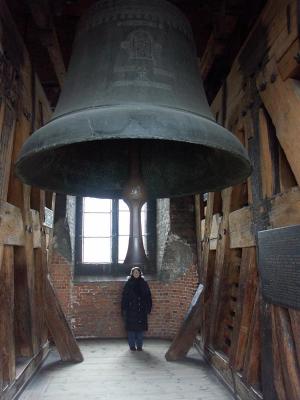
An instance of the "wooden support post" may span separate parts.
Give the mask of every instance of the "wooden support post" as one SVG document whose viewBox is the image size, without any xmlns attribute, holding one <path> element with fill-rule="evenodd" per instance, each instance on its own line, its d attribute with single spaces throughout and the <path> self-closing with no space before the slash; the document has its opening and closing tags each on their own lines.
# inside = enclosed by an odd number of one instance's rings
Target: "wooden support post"
<svg viewBox="0 0 300 400">
<path fill-rule="evenodd" d="M 24 247 L 16 247 L 14 250 L 14 263 L 15 279 L 14 283 L 15 287 L 15 324 L 16 346 L 16 352 L 17 356 L 21 356 L 28 357 L 33 356 L 32 340 L 31 313 L 29 296 L 30 297 L 28 285 L 27 274 L 26 253 Z"/>
<path fill-rule="evenodd" d="M 289 314 L 291 322 L 291 326 L 293 334 L 293 336 L 295 344 L 296 353 L 297 355 L 298 365 L 300 368 L 300 312 L 299 310 L 289 309 Z"/>
<path fill-rule="evenodd" d="M 62 309 L 56 295 L 55 290 L 48 276 L 46 280 L 45 296 L 46 296 L 45 308 L 46 318 L 47 324 L 60 355 L 63 361 L 67 361 L 82 362 L 83 358 L 75 338 Z"/>
<path fill-rule="evenodd" d="M 208 280 L 210 275 L 210 269 L 215 265 L 210 263 L 210 238 L 212 226 L 213 216 L 214 203 L 215 193 L 212 192 L 208 194 L 206 210 L 205 221 L 205 228 L 203 238 L 203 247 L 201 260 L 200 283 L 204 284 L 204 289 L 202 309 L 200 313 L 201 318 L 201 324 L 200 322 L 202 336 L 204 348 L 207 342 L 209 333 L 209 320 L 210 316 L 209 311 L 210 287 Z"/>
<path fill-rule="evenodd" d="M 233 369 L 237 371 L 241 370 L 244 364 L 244 360 L 246 347 L 251 321 L 252 312 L 254 305 L 257 283 L 256 252 L 256 247 L 251 247 L 249 248 L 244 248 L 242 252 L 242 258 L 240 270 L 239 288 L 237 298 L 237 304 L 235 312 L 235 318 L 232 342 L 231 342 L 230 363 Z"/>
<path fill-rule="evenodd" d="M 201 269 L 202 249 L 202 238 L 201 227 L 201 223 L 203 216 L 203 199 L 202 195 L 198 194 L 196 195 L 195 196 L 195 216 L 196 222 L 195 220 L 196 226 L 196 232 L 197 252 L 197 256 L 198 276 L 200 280 L 200 278 L 202 267 Z"/>
<path fill-rule="evenodd" d="M 283 372 L 283 366 L 280 359 L 280 352 L 279 347 L 280 333 L 279 328 L 277 324 L 275 313 L 276 311 L 275 306 L 271 306 L 272 330 L 272 347 L 273 351 L 274 369 L 274 383 L 277 395 L 279 400 L 289 400 L 287 396 L 284 383 Z"/>
<path fill-rule="evenodd" d="M 0 295 L 1 313 L 0 336 L 0 352 L 2 364 L 1 367 L 0 379 L 3 386 L 9 385 L 15 378 L 16 373 L 15 368 L 15 354 L 14 331 L 14 262 L 13 247 L 9 246 L 4 246 L 3 255 L 2 268 L 0 274 Z"/>
<path fill-rule="evenodd" d="M 209 343 L 213 346 L 217 332 L 219 318 L 220 312 L 220 306 L 221 290 L 224 273 L 225 269 L 226 270 L 228 254 L 229 244 L 229 238 L 228 234 L 229 228 L 229 216 L 231 208 L 231 201 L 232 187 L 222 190 L 222 198 L 223 202 L 222 207 L 222 220 L 219 227 L 219 231 L 218 235 L 219 237 L 217 245 L 215 265 L 214 274 L 214 279 L 212 293 L 212 297 L 210 309 L 210 328 Z"/>
<path fill-rule="evenodd" d="M 15 111 L 10 108 L 8 104 L 3 100 L 2 107 L 4 110 L 4 114 L 3 123 L 0 127 L 1 146 L 0 155 L 0 199 L 5 200 L 7 199 L 7 195 L 9 182 L 11 163 L 11 159 L 13 148 L 14 134 L 16 118 L 15 115 Z"/>
<path fill-rule="evenodd" d="M 33 225 L 32 216 L 30 208 L 30 201 L 31 187 L 27 185 L 23 185 L 23 208 L 22 212 L 25 230 L 25 252 L 27 271 L 27 280 L 29 299 L 31 322 L 31 326 L 32 348 L 35 355 L 39 350 L 38 324 L 37 315 L 37 310 L 38 304 L 36 301 L 36 292 L 35 269 L 36 269 L 34 257 L 33 230 Z"/>
<path fill-rule="evenodd" d="M 260 381 L 261 348 L 260 331 L 260 290 L 261 289 L 257 288 L 255 302 L 252 315 L 251 324 L 249 329 L 248 340 L 244 359 L 243 374 L 243 379 L 249 386 L 253 386 L 257 385 Z"/>
<path fill-rule="evenodd" d="M 15 349 L 13 340 L 14 336 L 13 322 L 14 316 L 13 312 L 14 296 L 13 263 L 13 248 L 4 246 L 3 241 L 0 245 L 0 307 L 2 315 L 0 326 L 0 392 L 3 385 L 7 384 L 13 380 L 15 376 Z M 16 113 L 15 109 L 17 102 L 13 105 L 11 100 L 14 99 L 17 86 L 16 71 L 7 58 L 2 61 L 2 69 L 3 77 L 0 76 L 0 178 L 0 200 L 5 201 L 7 200 L 13 145 L 16 120 Z M 0 3 L 0 13 L 5 11 Z M 3 84 L 5 81 L 5 88 Z"/>
<path fill-rule="evenodd" d="M 275 307 L 275 313 L 276 329 L 278 333 L 277 339 L 278 341 L 278 348 L 280 360 L 280 364 L 282 368 L 284 381 L 287 394 L 287 398 L 290 400 L 300 400 L 300 372 L 299 367 L 297 364 L 297 359 L 295 347 L 288 312 L 287 310 L 280 307 Z"/>
<path fill-rule="evenodd" d="M 47 273 L 47 261 L 46 238 L 46 234 L 44 225 L 45 211 L 45 192 L 41 190 L 38 190 L 37 203 L 38 208 L 39 206 L 39 221 L 41 229 L 41 246 L 34 250 L 35 273 L 36 293 L 36 304 L 45 304 L 45 288 Z M 37 314 L 39 342 L 40 345 L 46 341 L 48 337 L 45 315 L 44 307 L 39 307 L 37 310 Z"/>
<path fill-rule="evenodd" d="M 200 276 L 201 280 L 204 284 L 206 283 L 208 270 L 207 269 L 208 265 L 209 251 L 210 249 L 209 240 L 211 232 L 213 216 L 214 201 L 215 193 L 212 192 L 208 194 L 206 210 L 205 223 L 205 228 L 203 240 L 203 246 L 202 259 L 201 263 L 202 265 L 201 270 L 202 268 L 202 273 Z"/>
</svg>

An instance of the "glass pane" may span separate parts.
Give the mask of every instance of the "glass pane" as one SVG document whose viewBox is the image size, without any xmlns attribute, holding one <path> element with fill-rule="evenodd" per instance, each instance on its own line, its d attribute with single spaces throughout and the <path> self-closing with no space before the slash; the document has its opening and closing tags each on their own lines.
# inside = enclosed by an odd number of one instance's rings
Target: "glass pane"
<svg viewBox="0 0 300 400">
<path fill-rule="evenodd" d="M 147 210 L 147 203 L 145 203 L 142 208 L 141 210 L 142 212 L 146 212 Z"/>
<path fill-rule="evenodd" d="M 119 235 L 129 235 L 130 231 L 130 215 L 129 211 L 119 211 Z"/>
<path fill-rule="evenodd" d="M 85 197 L 83 203 L 83 211 L 86 212 L 111 212 L 112 204 L 112 200 L 110 199 L 99 199 L 95 198 Z"/>
<path fill-rule="evenodd" d="M 142 229 L 142 233 L 144 236 L 147 232 L 146 227 L 147 229 L 146 223 L 147 225 L 147 213 L 145 212 L 141 212 L 141 223 Z"/>
<path fill-rule="evenodd" d="M 83 237 L 111 237 L 111 214 L 107 213 L 88 213 L 83 215 Z"/>
<path fill-rule="evenodd" d="M 83 263 L 111 263 L 111 238 L 87 238 L 89 239 L 84 238 L 83 245 Z"/>
<path fill-rule="evenodd" d="M 119 200 L 119 210 L 128 211 L 129 211 L 129 209 L 127 205 L 123 200 Z"/>
<path fill-rule="evenodd" d="M 147 236 L 143 235 L 145 236 L 142 236 L 144 247 L 146 253 L 147 255 Z"/>
<path fill-rule="evenodd" d="M 128 247 L 129 237 L 130 236 L 119 236 L 119 253 L 118 262 L 121 263 L 123 262 L 126 256 Z"/>
</svg>

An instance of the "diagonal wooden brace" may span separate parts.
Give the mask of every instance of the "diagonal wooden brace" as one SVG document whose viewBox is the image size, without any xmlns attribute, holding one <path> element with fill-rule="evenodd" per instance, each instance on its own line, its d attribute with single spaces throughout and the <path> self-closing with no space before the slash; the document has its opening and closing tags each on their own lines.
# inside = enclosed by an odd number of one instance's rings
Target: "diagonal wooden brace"
<svg viewBox="0 0 300 400">
<path fill-rule="evenodd" d="M 166 354 L 165 353 L 165 357 L 167 361 L 175 361 L 183 358 L 187 353 L 192 346 L 201 325 L 201 321 L 200 314 L 203 302 L 202 301 L 202 295 L 204 287 L 201 283 L 199 285 L 192 300 L 191 304 L 184 321 Z"/>
<path fill-rule="evenodd" d="M 48 276 L 46 279 L 45 296 L 45 308 L 46 322 L 62 360 L 64 361 L 83 362 L 83 357 L 80 350 L 72 331 L 70 326 L 62 309 L 58 299 L 54 288 Z"/>
</svg>

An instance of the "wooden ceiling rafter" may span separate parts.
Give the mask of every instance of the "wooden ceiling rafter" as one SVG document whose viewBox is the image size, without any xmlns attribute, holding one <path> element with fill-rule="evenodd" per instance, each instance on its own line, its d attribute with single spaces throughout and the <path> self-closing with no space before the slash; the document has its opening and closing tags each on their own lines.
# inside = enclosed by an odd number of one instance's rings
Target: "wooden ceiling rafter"
<svg viewBox="0 0 300 400">
<path fill-rule="evenodd" d="M 265 3 L 265 0 L 258 0 L 249 7 L 245 0 L 222 0 L 219 4 L 219 8 L 215 8 L 215 13 L 213 18 L 212 29 L 204 51 L 199 63 L 199 67 L 209 102 L 213 99 L 220 88 L 225 78 L 229 71 L 233 61 L 241 45 L 247 36 L 255 20 Z"/>
<path fill-rule="evenodd" d="M 34 21 L 39 31 L 39 38 L 42 44 L 47 50 L 55 72 L 60 88 L 63 86 L 64 81 L 66 73 L 66 68 L 63 57 L 58 37 L 54 23 L 51 11 L 49 4 L 47 0 L 27 0 L 27 3 L 31 12 Z"/>
</svg>

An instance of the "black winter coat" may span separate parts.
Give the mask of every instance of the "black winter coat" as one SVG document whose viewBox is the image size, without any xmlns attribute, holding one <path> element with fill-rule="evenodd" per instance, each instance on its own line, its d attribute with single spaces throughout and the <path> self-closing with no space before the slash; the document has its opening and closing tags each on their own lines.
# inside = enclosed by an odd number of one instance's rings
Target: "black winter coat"
<svg viewBox="0 0 300 400">
<path fill-rule="evenodd" d="M 130 277 L 126 283 L 123 290 L 122 299 L 122 315 L 124 316 L 126 328 L 127 331 L 144 331 L 148 330 L 148 325 L 147 316 L 151 311 L 152 305 L 152 301 L 151 292 L 149 287 L 147 283 L 142 277 L 138 278 Z"/>
</svg>

